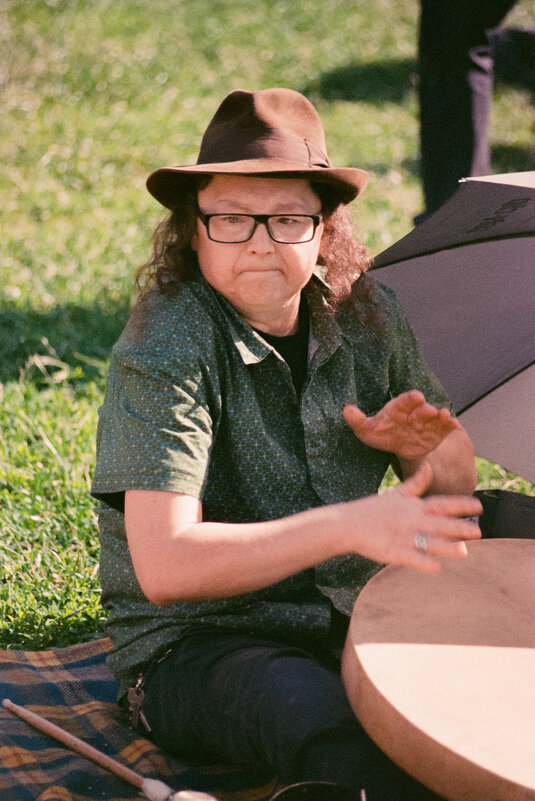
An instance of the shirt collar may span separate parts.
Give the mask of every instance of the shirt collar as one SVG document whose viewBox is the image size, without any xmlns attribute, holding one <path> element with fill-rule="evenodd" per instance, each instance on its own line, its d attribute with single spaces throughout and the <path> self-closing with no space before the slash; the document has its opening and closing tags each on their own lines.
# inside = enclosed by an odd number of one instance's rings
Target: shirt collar
<svg viewBox="0 0 535 801">
<path fill-rule="evenodd" d="M 309 362 L 314 358 L 323 361 L 335 352 L 342 343 L 342 333 L 333 309 L 329 305 L 325 295 L 326 284 L 320 274 L 314 273 L 312 278 L 304 289 L 304 295 L 307 301 L 310 315 L 311 327 L 309 350 Z"/>
<path fill-rule="evenodd" d="M 242 319 L 229 301 L 209 284 L 199 270 L 197 276 L 197 283 L 205 300 L 216 309 L 218 315 L 223 317 L 233 342 L 240 356 L 245 364 L 255 364 L 266 358 L 274 349 L 267 343 Z"/>
<path fill-rule="evenodd" d="M 315 356 L 322 361 L 329 357 L 342 343 L 342 334 L 333 310 L 329 306 L 322 290 L 325 283 L 320 273 L 316 270 L 303 292 L 309 308 L 311 330 L 310 334 L 309 361 Z M 238 352 L 244 363 L 248 365 L 259 363 L 274 350 L 250 325 L 243 320 L 229 301 L 209 284 L 199 270 L 198 279 L 204 290 L 225 317 L 231 337 Z"/>
</svg>

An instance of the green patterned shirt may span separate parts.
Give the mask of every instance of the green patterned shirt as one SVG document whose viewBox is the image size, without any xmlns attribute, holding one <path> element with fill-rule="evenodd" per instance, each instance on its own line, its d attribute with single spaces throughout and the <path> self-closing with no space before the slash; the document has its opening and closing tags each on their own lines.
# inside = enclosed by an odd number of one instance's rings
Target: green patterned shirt
<svg viewBox="0 0 535 801">
<path fill-rule="evenodd" d="M 301 572 L 265 589 L 229 598 L 159 607 L 147 601 L 135 577 L 126 539 L 123 514 L 112 499 L 127 489 L 166 490 L 201 498 L 204 520 L 244 523 L 284 517 L 315 506 L 347 501 L 376 493 L 390 461 L 390 454 L 363 446 L 344 421 L 342 411 L 345 404 L 357 404 L 368 416 L 377 412 L 392 397 L 410 389 L 420 389 L 435 406 L 449 405 L 443 390 L 424 362 L 413 334 L 392 292 L 378 284 L 377 294 L 387 320 L 383 334 L 370 333 L 360 322 L 353 308 L 332 312 L 325 302 L 314 277 L 304 291 L 310 314 L 309 371 L 299 398 L 287 364 L 263 338 L 239 317 L 234 308 L 198 274 L 174 296 L 156 295 L 138 305 L 113 351 L 105 399 L 100 411 L 97 444 L 97 462 L 92 491 L 101 501 L 99 513 L 102 601 L 110 611 L 108 629 L 114 645 L 109 664 L 125 686 L 152 655 L 194 628 L 210 626 L 270 636 L 326 638 L 329 632 L 332 604 L 348 615 L 358 593 L 377 565 L 357 555 L 342 556 Z"/>
</svg>

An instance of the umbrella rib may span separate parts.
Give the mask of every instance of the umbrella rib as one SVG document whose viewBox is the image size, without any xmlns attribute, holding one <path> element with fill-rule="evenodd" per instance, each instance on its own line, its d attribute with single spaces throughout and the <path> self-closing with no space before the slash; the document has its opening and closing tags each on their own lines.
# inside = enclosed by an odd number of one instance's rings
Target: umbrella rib
<svg viewBox="0 0 535 801">
<path fill-rule="evenodd" d="M 525 238 L 531 238 L 535 236 L 535 229 L 527 232 L 512 233 L 500 235 L 496 235 L 492 237 L 484 237 L 477 239 L 463 241 L 449 245 L 445 245 L 425 250 L 419 250 L 405 256 L 393 258 L 392 260 L 375 266 L 372 258 L 372 264 L 370 271 L 380 270 L 385 267 L 390 267 L 417 258 L 451 250 L 472 245 L 503 240 Z"/>
</svg>

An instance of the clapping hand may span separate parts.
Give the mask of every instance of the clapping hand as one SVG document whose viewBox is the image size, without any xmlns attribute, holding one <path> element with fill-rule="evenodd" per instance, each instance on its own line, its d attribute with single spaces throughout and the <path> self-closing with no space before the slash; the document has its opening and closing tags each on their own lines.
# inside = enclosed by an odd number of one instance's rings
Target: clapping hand
<svg viewBox="0 0 535 801">
<path fill-rule="evenodd" d="M 426 402 L 424 395 L 415 389 L 391 399 L 375 416 L 367 417 L 357 406 L 345 406 L 343 413 L 346 421 L 360 440 L 370 447 L 392 453 L 402 460 L 420 460 L 438 447 L 448 434 L 461 427 L 457 420 L 452 418 L 448 409 L 439 409 Z"/>
<path fill-rule="evenodd" d="M 360 513 L 357 517 L 352 509 L 353 521 L 358 520 L 358 527 L 355 523 L 356 552 L 381 563 L 392 563 L 406 565 L 428 573 L 438 572 L 441 568 L 441 560 L 451 558 L 458 559 L 467 556 L 465 541 L 479 539 L 481 535 L 480 529 L 471 520 L 463 519 L 481 514 L 482 508 L 478 499 L 468 496 L 435 496 L 421 497 L 428 491 L 432 478 L 432 469 L 425 460 L 413 475 L 398 486 L 389 490 L 381 495 L 368 497 L 356 502 Z"/>
</svg>

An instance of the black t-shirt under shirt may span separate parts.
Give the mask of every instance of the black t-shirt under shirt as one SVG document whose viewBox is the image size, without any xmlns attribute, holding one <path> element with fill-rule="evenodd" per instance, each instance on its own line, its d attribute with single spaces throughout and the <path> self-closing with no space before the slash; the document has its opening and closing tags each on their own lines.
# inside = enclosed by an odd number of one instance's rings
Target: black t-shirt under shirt
<svg viewBox="0 0 535 801">
<path fill-rule="evenodd" d="M 298 330 L 293 334 L 285 336 L 277 336 L 255 329 L 282 357 L 286 362 L 290 369 L 294 386 L 298 395 L 300 395 L 306 376 L 308 357 L 309 327 L 309 317 L 307 303 L 302 301 L 299 310 Z"/>
</svg>

